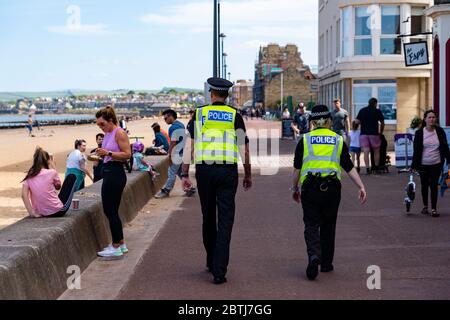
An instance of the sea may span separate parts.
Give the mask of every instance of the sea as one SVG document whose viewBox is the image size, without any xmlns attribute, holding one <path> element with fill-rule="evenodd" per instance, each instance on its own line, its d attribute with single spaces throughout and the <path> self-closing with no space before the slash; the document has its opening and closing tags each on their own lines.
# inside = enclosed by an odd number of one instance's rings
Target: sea
<svg viewBox="0 0 450 320">
<path fill-rule="evenodd" d="M 67 122 L 83 122 L 95 121 L 95 115 L 63 115 L 33 115 L 33 120 L 36 126 L 36 121 L 44 125 L 47 124 L 55 124 Z M 11 127 L 18 127 L 23 126 L 27 123 L 28 119 L 28 115 L 0 115 L 0 128 Z"/>
</svg>

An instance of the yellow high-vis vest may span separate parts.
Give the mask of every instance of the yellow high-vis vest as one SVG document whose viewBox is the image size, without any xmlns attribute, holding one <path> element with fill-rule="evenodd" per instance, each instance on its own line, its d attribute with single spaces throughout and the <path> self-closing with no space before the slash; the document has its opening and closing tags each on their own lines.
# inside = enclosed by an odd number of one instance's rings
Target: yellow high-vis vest
<svg viewBox="0 0 450 320">
<path fill-rule="evenodd" d="M 300 182 L 303 183 L 308 175 L 309 172 L 313 174 L 320 173 L 322 177 L 330 176 L 335 172 L 337 179 L 341 180 L 342 174 L 340 163 L 340 159 L 342 152 L 344 142 L 342 137 L 329 129 L 323 128 L 319 128 L 305 135 L 303 139 L 304 147 L 303 164 L 301 169 Z"/>
<path fill-rule="evenodd" d="M 211 105 L 200 108 L 196 110 L 195 154 L 195 163 L 218 164 L 238 164 L 238 151 L 237 136 L 235 128 L 236 110 L 231 107 L 223 105 Z"/>
</svg>

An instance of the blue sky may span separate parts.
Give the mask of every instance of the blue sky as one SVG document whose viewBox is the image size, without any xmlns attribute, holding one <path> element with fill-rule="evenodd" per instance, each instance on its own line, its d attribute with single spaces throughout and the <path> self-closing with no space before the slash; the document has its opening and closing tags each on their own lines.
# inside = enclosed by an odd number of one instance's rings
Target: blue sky
<svg viewBox="0 0 450 320">
<path fill-rule="evenodd" d="M 165 86 L 176 87 L 203 88 L 203 83 L 212 73 L 212 0 L 94 0 L 0 0 L 0 92 L 21 91 L 42 91 L 72 89 L 106 90 L 119 89 L 160 89 Z M 222 0 L 222 31 L 226 34 L 225 47 L 232 80 L 253 78 L 254 65 L 260 45 L 274 42 L 282 44 L 293 43 L 298 45 L 306 64 L 317 65 L 317 0 Z"/>
</svg>

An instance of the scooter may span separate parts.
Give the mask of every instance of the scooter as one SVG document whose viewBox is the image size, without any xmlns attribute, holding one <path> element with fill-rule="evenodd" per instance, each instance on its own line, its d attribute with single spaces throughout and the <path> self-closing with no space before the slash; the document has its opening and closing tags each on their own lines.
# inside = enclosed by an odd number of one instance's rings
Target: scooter
<svg viewBox="0 0 450 320">
<path fill-rule="evenodd" d="M 409 177 L 409 181 L 405 188 L 406 196 L 404 200 L 404 201 L 406 208 L 406 212 L 409 213 L 411 208 L 411 206 L 415 199 L 416 193 L 416 185 L 414 181 L 414 175 L 417 175 L 413 172 L 410 172 Z"/>
</svg>

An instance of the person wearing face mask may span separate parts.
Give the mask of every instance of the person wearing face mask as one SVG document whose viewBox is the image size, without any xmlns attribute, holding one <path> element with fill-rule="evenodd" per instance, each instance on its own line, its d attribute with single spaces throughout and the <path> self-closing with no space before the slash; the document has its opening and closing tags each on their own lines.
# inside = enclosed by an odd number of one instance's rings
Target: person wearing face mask
<svg viewBox="0 0 450 320">
<path fill-rule="evenodd" d="M 430 214 L 428 207 L 428 193 L 430 190 L 431 196 L 431 217 L 440 217 L 437 211 L 438 189 L 439 179 L 441 175 L 445 161 L 450 164 L 450 152 L 445 132 L 438 124 L 436 114 L 432 109 L 425 112 L 422 128 L 417 131 L 415 135 L 413 161 L 411 167 L 413 171 L 418 171 L 421 179 L 421 190 L 424 208 L 422 209 L 421 213 L 426 215 Z"/>
</svg>

